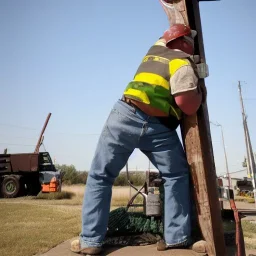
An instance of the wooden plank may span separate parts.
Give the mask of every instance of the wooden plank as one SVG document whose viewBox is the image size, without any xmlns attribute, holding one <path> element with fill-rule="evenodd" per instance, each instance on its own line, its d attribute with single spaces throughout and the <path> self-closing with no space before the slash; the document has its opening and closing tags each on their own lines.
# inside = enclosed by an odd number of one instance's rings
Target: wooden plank
<svg viewBox="0 0 256 256">
<path fill-rule="evenodd" d="M 216 179 L 216 173 L 214 161 L 210 130 L 208 111 L 207 105 L 205 102 L 200 108 L 197 115 L 189 116 L 185 117 L 181 126 L 182 134 L 188 161 L 191 171 L 199 223 L 203 237 L 207 242 L 208 246 L 207 250 L 209 256 L 225 256 L 226 254 L 224 238 L 224 234 L 221 217 L 220 204 L 218 199 L 218 195 Z M 169 0 L 168 2 L 172 4 L 172 8 L 167 9 L 163 3 L 162 4 L 169 19 L 170 25 L 177 23 L 181 23 L 186 24 L 197 31 L 198 35 L 195 39 L 195 54 L 200 55 L 200 61 L 205 64 L 205 57 L 203 40 L 200 16 L 198 0 Z M 204 86 L 205 84 L 204 79 L 199 79 L 199 86 Z"/>
</svg>

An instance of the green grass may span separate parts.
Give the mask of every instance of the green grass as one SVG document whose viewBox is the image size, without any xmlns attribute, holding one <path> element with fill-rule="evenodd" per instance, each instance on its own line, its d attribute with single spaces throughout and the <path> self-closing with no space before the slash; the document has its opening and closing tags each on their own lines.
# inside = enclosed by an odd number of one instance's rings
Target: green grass
<svg viewBox="0 0 256 256">
<path fill-rule="evenodd" d="M 252 223 L 251 221 L 242 221 L 242 226 L 245 240 L 245 244 L 247 249 L 256 249 L 256 223 Z"/>
<path fill-rule="evenodd" d="M 121 196 L 116 196 L 112 198 L 111 205 L 112 207 L 116 207 L 127 206 L 129 199 L 128 197 L 124 195 L 119 195 Z M 143 203 L 143 199 L 141 195 L 137 196 L 133 202 L 133 204 L 141 204 Z"/>
<path fill-rule="evenodd" d="M 81 209 L 74 209 L 64 210 L 66 209 L 50 206 L 42 206 L 30 204 L 4 203 L 0 203 L 0 227 L 1 225 L 0 234 L 0 256 L 28 256 L 44 252 L 64 241 L 78 235 L 80 231 L 80 223 Z"/>
<path fill-rule="evenodd" d="M 81 212 L 84 190 L 84 186 L 65 186 L 62 193 L 48 194 L 39 194 L 37 198 L 29 196 L 20 198 L 10 199 L 0 199 L 0 256 L 30 256 L 43 253 L 62 242 L 77 236 L 81 230 Z M 136 193 L 127 187 L 114 187 L 111 209 L 127 205 L 130 195 Z M 242 223 L 244 231 L 246 248 L 256 248 L 256 224 L 244 220 Z M 135 203 L 142 203 L 142 197 L 140 196 L 136 199 Z M 136 211 L 140 209 L 130 209 Z"/>
<path fill-rule="evenodd" d="M 37 197 L 29 196 L 11 199 L 1 198 L 0 201 L 0 256 L 31 256 L 36 254 L 40 254 L 47 251 L 62 242 L 77 236 L 81 230 L 81 211 L 84 192 L 84 186 L 63 186 L 63 191 L 59 193 L 40 193 Z M 136 193 L 127 187 L 115 187 L 113 190 L 113 195 L 111 209 L 126 205 L 131 194 Z M 140 203 L 142 199 L 138 197 L 135 202 Z"/>
<path fill-rule="evenodd" d="M 40 192 L 35 198 L 35 199 L 39 199 L 54 200 L 68 199 L 72 199 L 75 195 L 74 193 L 65 191 L 61 191 L 63 192 L 48 193 L 44 193 Z"/>
</svg>

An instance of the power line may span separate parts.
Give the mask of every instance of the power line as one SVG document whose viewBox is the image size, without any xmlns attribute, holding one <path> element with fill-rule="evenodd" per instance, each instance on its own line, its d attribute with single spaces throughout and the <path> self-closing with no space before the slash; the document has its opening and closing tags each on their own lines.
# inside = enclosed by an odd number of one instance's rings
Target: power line
<svg viewBox="0 0 256 256">
<path fill-rule="evenodd" d="M 8 143 L 0 143 L 1 145 L 5 145 L 18 146 L 31 146 L 35 147 L 36 145 L 20 144 L 16 144 Z"/>
<path fill-rule="evenodd" d="M 51 131 L 46 133 L 51 134 L 55 134 L 64 135 L 81 136 L 98 136 L 102 133 L 76 133 L 60 132 L 56 132 L 52 131 L 51 133 Z M 4 126 L 18 128 L 30 130 L 34 130 L 38 131 L 39 129 L 31 127 L 22 126 L 11 124 L 0 123 L 0 126 Z"/>
<path fill-rule="evenodd" d="M 32 130 L 38 130 L 38 129 L 30 127 L 16 125 L 10 124 L 0 123 L 0 126 L 5 126 L 18 128 Z"/>
<path fill-rule="evenodd" d="M 256 98 L 243 98 L 243 100 L 256 100 Z"/>
<path fill-rule="evenodd" d="M 48 134 L 54 134 L 65 135 L 80 136 L 98 136 L 102 133 L 72 133 L 58 132 L 48 132 Z"/>
<path fill-rule="evenodd" d="M 27 139 L 37 139 L 37 137 L 31 137 L 17 136 L 13 136 L 9 134 L 0 134 L 0 136 L 8 137 L 15 138 L 20 139 L 18 138 Z"/>
<path fill-rule="evenodd" d="M 246 172 L 248 170 L 244 169 L 242 170 L 237 171 L 233 172 L 230 172 L 230 174 L 238 173 L 242 172 Z"/>
</svg>

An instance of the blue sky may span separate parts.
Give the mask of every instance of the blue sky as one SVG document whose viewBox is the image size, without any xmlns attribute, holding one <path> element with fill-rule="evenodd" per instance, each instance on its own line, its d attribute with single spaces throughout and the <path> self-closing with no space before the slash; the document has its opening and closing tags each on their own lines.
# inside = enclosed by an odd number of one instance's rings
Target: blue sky
<svg viewBox="0 0 256 256">
<path fill-rule="evenodd" d="M 0 0 L 0 80 L 1 96 L 0 107 L 1 111 L 0 128 L 0 152 L 7 147 L 10 152 L 32 152 L 48 112 L 52 112 L 52 116 L 46 131 L 44 143 L 46 149 L 59 164 L 73 164 L 80 170 L 88 170 L 93 156 L 99 134 L 112 106 L 121 95 L 127 84 L 132 78 L 142 58 L 149 48 L 168 26 L 167 18 L 162 8 L 157 0 L 105 1 L 72 0 Z M 223 125 L 230 172 L 242 169 L 241 163 L 245 154 L 244 135 L 242 125 L 241 111 L 237 86 L 238 80 L 242 82 L 249 127 L 253 146 L 256 145 L 255 131 L 256 127 L 255 115 L 256 97 L 254 73 L 255 69 L 255 18 L 256 0 L 247 0 L 246 4 L 241 0 L 224 0 L 217 2 L 201 2 L 200 6 L 206 56 L 211 75 L 205 80 L 208 90 L 208 104 L 210 119 Z M 217 173 L 225 173 L 225 167 L 220 129 L 211 125 L 213 144 Z M 141 169 L 148 167 L 148 160 L 136 150 L 130 161 L 130 167 Z"/>
</svg>

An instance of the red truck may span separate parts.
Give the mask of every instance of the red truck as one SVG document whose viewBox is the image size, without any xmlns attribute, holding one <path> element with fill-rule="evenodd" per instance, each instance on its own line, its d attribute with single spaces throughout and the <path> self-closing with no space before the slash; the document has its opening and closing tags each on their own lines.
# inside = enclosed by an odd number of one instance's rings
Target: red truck
<svg viewBox="0 0 256 256">
<path fill-rule="evenodd" d="M 51 115 L 51 112 L 47 118 L 39 139 L 34 153 L 28 153 L 8 154 L 6 151 L 4 154 L 0 154 L 0 196 L 7 198 L 12 198 L 25 195 L 37 195 L 40 191 L 45 192 L 56 192 L 61 191 L 61 173 L 56 169 L 48 152 L 39 152 L 39 148 L 42 143 L 43 134 L 45 130 Z"/>
</svg>

